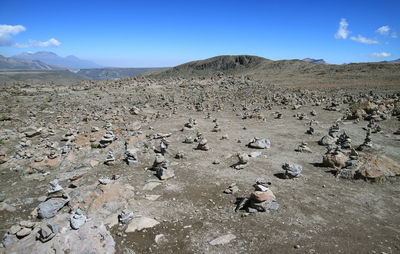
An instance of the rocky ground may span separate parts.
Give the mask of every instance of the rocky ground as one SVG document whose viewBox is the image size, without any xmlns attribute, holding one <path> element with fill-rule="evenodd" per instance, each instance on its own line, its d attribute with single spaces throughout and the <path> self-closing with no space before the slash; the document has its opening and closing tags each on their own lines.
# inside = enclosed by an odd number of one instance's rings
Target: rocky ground
<svg viewBox="0 0 400 254">
<path fill-rule="evenodd" d="M 209 78 L 152 80 L 148 78 L 132 78 L 116 81 L 83 81 L 74 85 L 13 83 L 3 85 L 0 94 L 0 226 L 0 233 L 4 235 L 0 252 L 11 253 L 297 253 L 400 253 L 400 190 L 398 177 L 400 173 L 400 87 L 293 88 L 280 87 L 252 79 L 220 75 Z"/>
</svg>

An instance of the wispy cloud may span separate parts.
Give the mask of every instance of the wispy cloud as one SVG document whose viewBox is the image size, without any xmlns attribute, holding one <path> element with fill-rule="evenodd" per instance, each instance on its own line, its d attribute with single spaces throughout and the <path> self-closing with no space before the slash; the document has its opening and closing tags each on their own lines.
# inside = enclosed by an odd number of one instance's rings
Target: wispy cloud
<svg viewBox="0 0 400 254">
<path fill-rule="evenodd" d="M 353 36 L 351 37 L 350 38 L 350 39 L 360 43 L 369 44 L 379 44 L 379 41 L 373 39 L 369 39 L 359 34 L 358 37 Z"/>
<path fill-rule="evenodd" d="M 391 35 L 392 38 L 397 38 L 397 33 L 395 32 L 394 31 Z"/>
<path fill-rule="evenodd" d="M 372 58 L 385 58 L 391 56 L 391 54 L 389 53 L 383 52 L 375 53 L 377 52 L 370 54 L 369 56 Z"/>
<path fill-rule="evenodd" d="M 18 43 L 14 45 L 15 47 L 20 48 L 40 47 L 53 47 L 51 46 L 57 47 L 61 45 L 61 43 L 57 40 L 53 38 L 50 39 L 44 42 L 33 40 L 29 40 L 29 43 L 27 44 L 18 44 Z"/>
<path fill-rule="evenodd" d="M 10 25 L 0 25 L 0 46 L 12 46 L 14 43 L 11 39 L 13 35 L 17 35 L 17 34 L 26 30 L 26 29 L 24 26 L 20 25 L 14 25 L 16 26 Z"/>
<path fill-rule="evenodd" d="M 383 26 L 377 29 L 376 32 L 382 35 L 388 35 L 390 30 L 392 29 L 387 25 L 385 26 Z"/>
<path fill-rule="evenodd" d="M 339 27 L 337 33 L 335 34 L 335 38 L 338 39 L 346 39 L 351 32 L 347 29 L 349 24 L 347 22 L 345 18 L 342 18 L 339 24 Z"/>
</svg>

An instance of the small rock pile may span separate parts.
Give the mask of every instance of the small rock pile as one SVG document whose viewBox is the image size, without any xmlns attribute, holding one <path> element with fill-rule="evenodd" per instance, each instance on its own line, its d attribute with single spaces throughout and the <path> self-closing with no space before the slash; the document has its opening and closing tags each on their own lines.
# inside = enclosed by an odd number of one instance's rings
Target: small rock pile
<svg viewBox="0 0 400 254">
<path fill-rule="evenodd" d="M 48 190 L 48 195 L 47 199 L 43 202 L 39 204 L 37 208 L 37 212 L 38 216 L 39 219 L 48 218 L 54 217 L 60 209 L 64 207 L 70 200 L 69 196 L 67 194 L 63 189 L 58 183 L 58 180 L 55 180 L 51 182 L 50 183 L 51 188 L 52 189 Z"/>
<path fill-rule="evenodd" d="M 257 181 L 255 185 L 254 184 L 255 191 L 252 192 L 249 198 L 244 198 L 240 199 L 235 210 L 236 211 L 241 210 L 245 210 L 249 213 L 254 213 L 270 211 L 275 211 L 279 209 L 279 205 L 276 200 L 276 198 L 274 194 L 269 188 L 264 185 L 267 184 L 263 181 Z"/>
<path fill-rule="evenodd" d="M 208 144 L 208 143 L 207 139 L 203 138 L 199 141 L 197 148 L 197 150 L 208 151 L 210 148 Z"/>
<path fill-rule="evenodd" d="M 233 165 L 233 169 L 234 168 L 238 170 L 245 168 L 247 166 L 247 162 L 248 163 L 250 158 L 249 158 L 248 154 L 244 153 L 241 153 L 237 154 L 237 155 L 239 162 Z"/>
<path fill-rule="evenodd" d="M 308 147 L 306 142 L 302 142 L 295 150 L 297 152 L 308 153 L 312 153 L 312 150 Z"/>
<path fill-rule="evenodd" d="M 115 158 L 112 150 L 109 150 L 107 154 L 106 160 L 104 161 L 104 165 L 105 164 L 109 166 L 113 165 L 115 162 Z"/>
<path fill-rule="evenodd" d="M 345 133 L 347 132 L 343 132 L 339 137 L 336 142 L 336 144 L 342 148 L 343 149 L 350 149 L 351 147 L 351 138 Z"/>
<path fill-rule="evenodd" d="M 126 157 L 125 158 L 126 163 L 129 165 L 137 165 L 138 163 L 137 153 L 135 149 L 127 149 L 125 153 Z"/>
<path fill-rule="evenodd" d="M 174 171 L 173 170 L 168 168 L 168 161 L 166 160 L 162 154 L 156 154 L 156 156 L 155 160 L 153 164 L 153 170 L 157 171 L 156 172 L 157 177 L 161 180 L 165 180 L 170 178 L 175 177 Z"/>
<path fill-rule="evenodd" d="M 366 136 L 364 140 L 363 144 L 360 145 L 357 149 L 357 150 L 362 151 L 367 148 L 371 148 L 373 146 L 372 144 L 371 133 L 371 129 L 367 129 Z"/>
</svg>

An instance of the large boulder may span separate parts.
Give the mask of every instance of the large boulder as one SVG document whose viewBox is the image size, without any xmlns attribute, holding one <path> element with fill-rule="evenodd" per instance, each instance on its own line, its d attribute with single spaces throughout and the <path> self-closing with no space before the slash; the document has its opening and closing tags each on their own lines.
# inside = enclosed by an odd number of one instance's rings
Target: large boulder
<svg viewBox="0 0 400 254">
<path fill-rule="evenodd" d="M 400 175 L 400 164 L 392 159 L 384 155 L 367 155 L 362 157 L 356 167 L 356 177 L 372 180 L 379 180 L 386 177 L 392 177 Z"/>
<path fill-rule="evenodd" d="M 322 161 L 323 166 L 327 167 L 331 167 L 336 169 L 340 169 L 346 166 L 346 160 L 347 162 L 349 158 L 343 153 L 340 152 L 336 154 L 332 154 L 328 153 L 323 156 L 323 163 Z"/>
</svg>

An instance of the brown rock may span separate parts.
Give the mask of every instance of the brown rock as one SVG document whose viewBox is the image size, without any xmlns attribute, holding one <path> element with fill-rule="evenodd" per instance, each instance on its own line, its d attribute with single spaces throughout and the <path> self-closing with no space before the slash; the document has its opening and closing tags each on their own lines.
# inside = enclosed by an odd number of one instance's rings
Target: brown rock
<svg viewBox="0 0 400 254">
<path fill-rule="evenodd" d="M 275 196 L 271 190 L 268 190 L 264 192 L 260 191 L 255 191 L 252 193 L 250 198 L 255 201 L 258 202 L 270 201 L 274 201 L 276 199 Z"/>
<path fill-rule="evenodd" d="M 337 169 L 341 169 L 342 168 L 346 165 L 346 160 L 347 162 L 348 158 L 345 154 L 341 153 L 340 153 L 336 155 L 332 154 L 325 154 L 323 157 L 323 163 L 322 161 L 323 166 L 328 167 L 332 167 Z"/>
</svg>

